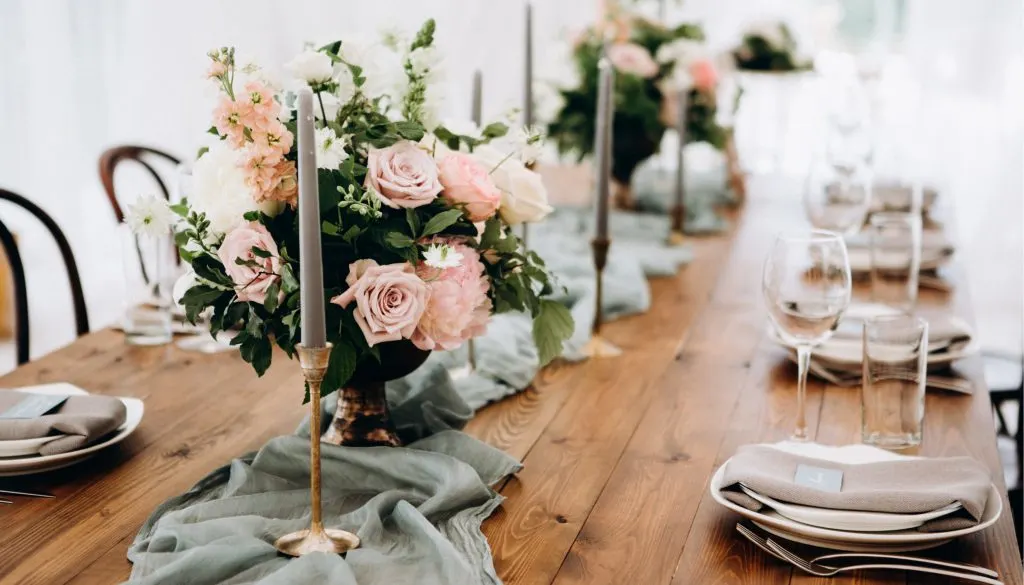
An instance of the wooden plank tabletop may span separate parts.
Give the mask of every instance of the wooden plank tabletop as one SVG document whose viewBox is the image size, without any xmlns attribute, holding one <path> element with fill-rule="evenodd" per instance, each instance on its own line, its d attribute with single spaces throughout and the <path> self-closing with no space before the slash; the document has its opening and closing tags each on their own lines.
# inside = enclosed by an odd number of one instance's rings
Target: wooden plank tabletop
<svg viewBox="0 0 1024 585">
<path fill-rule="evenodd" d="M 738 516 L 717 506 L 707 493 L 708 478 L 741 444 L 784 439 L 794 426 L 795 370 L 767 339 L 760 290 L 760 267 L 774 232 L 805 223 L 798 202 L 770 196 L 771 188 L 754 184 L 746 209 L 733 217 L 734 229 L 723 235 L 691 240 L 698 258 L 674 277 L 652 280 L 652 310 L 607 325 L 607 336 L 625 350 L 622 357 L 546 368 L 529 390 L 482 409 L 466 431 L 522 459 L 526 468 L 499 487 L 508 500 L 484 525 L 500 577 L 509 585 L 567 583 L 661 585 L 748 583 L 808 583 L 813 581 L 753 548 L 734 533 Z M 97 393 L 144 398 L 147 412 L 139 430 L 121 445 L 81 465 L 46 475 L 1 481 L 0 485 L 52 491 L 56 500 L 21 500 L 0 510 L 0 584 L 95 585 L 121 582 L 130 570 L 124 553 L 141 523 L 160 502 L 183 491 L 214 468 L 277 435 L 291 432 L 303 414 L 299 368 L 281 359 L 259 380 L 235 354 L 201 355 L 170 347 L 129 348 L 115 331 L 93 333 L 0 379 L 3 386 L 69 381 Z M 975 382 L 976 393 L 970 396 L 928 392 L 923 455 L 972 455 L 990 467 L 1005 499 L 989 403 L 977 358 L 956 365 Z M 929 553 L 998 569 L 1007 585 L 1021 585 L 1021 562 L 1006 501 L 1006 512 L 994 527 Z M 810 381 L 808 399 L 809 426 L 819 443 L 858 443 L 859 393 Z M 965 293 L 922 293 L 922 304 L 971 317 Z M 935 583 L 934 579 L 892 572 L 845 576 L 848 583 Z"/>
</svg>

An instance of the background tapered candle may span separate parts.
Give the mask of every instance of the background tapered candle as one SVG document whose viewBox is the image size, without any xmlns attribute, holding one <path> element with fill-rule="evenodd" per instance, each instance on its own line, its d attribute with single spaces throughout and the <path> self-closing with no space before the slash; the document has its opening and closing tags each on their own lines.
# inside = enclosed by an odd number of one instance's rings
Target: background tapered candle
<svg viewBox="0 0 1024 585">
<path fill-rule="evenodd" d="M 595 237 L 606 239 L 608 234 L 609 194 L 609 177 L 611 168 L 612 96 L 613 72 L 610 62 L 606 58 L 602 58 L 599 63 L 598 99 L 595 132 L 595 145 L 594 150 L 596 154 L 595 166 L 596 180 L 596 216 Z"/>
<path fill-rule="evenodd" d="M 482 122 L 482 71 L 476 70 L 473 75 L 471 108 L 471 119 L 479 128 Z"/>
<path fill-rule="evenodd" d="M 524 73 L 524 93 L 523 116 L 524 126 L 528 128 L 532 126 L 534 121 L 533 116 L 533 46 L 532 38 L 533 36 L 533 8 L 531 2 L 526 2 L 525 9 L 525 50 Z"/>
<path fill-rule="evenodd" d="M 307 347 L 317 348 L 326 346 L 326 335 L 321 238 L 321 228 L 314 128 L 313 95 L 307 86 L 298 91 L 297 140 L 298 162 L 300 242 L 300 285 L 301 343 Z"/>
<path fill-rule="evenodd" d="M 686 143 L 686 133 L 688 106 L 688 90 L 684 88 L 678 92 L 678 96 L 677 131 L 679 143 L 677 151 L 677 164 L 675 180 L 675 204 L 679 210 L 685 210 L 684 151 Z M 681 231 L 682 225 L 674 227 Z M 680 217 L 680 221 L 686 217 Z M 678 212 L 682 215 L 682 211 Z"/>
</svg>

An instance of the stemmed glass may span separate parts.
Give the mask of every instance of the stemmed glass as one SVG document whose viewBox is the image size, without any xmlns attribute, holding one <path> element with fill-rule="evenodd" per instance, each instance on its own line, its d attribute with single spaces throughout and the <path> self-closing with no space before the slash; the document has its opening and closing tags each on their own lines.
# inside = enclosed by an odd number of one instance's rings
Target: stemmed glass
<svg viewBox="0 0 1024 585">
<path fill-rule="evenodd" d="M 811 224 L 816 228 L 851 235 L 857 233 L 864 224 L 870 209 L 872 196 L 872 176 L 868 167 L 862 164 L 844 167 L 834 161 L 827 162 L 820 158 L 816 158 L 806 176 L 804 187 L 804 207 Z"/>
<path fill-rule="evenodd" d="M 792 439 L 802 441 L 808 440 L 805 411 L 806 381 L 812 349 L 831 337 L 850 301 L 852 281 L 846 245 L 841 235 L 823 230 L 811 230 L 778 235 L 764 265 L 762 287 L 770 320 L 783 341 L 797 350 L 799 372 L 796 426 Z"/>
</svg>

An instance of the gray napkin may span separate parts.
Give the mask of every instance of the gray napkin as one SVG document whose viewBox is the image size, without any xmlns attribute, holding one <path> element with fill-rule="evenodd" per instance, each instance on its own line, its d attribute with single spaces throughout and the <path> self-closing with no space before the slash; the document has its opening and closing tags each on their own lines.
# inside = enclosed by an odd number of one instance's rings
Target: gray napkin
<svg viewBox="0 0 1024 585">
<path fill-rule="evenodd" d="M 939 348 L 970 342 L 972 335 L 972 331 L 968 324 L 961 319 L 947 315 L 927 315 L 926 319 L 929 325 L 928 338 L 933 351 Z M 864 319 L 847 317 L 843 319 L 831 339 L 842 340 L 862 340 Z"/>
<path fill-rule="evenodd" d="M 751 490 L 782 502 L 828 509 L 910 514 L 934 511 L 959 502 L 962 509 L 926 523 L 918 529 L 925 532 L 940 532 L 973 526 L 981 520 L 990 491 L 991 478 L 988 468 L 970 457 L 928 458 L 857 464 L 845 464 L 792 454 L 765 445 L 749 445 L 741 448 L 726 464 L 722 482 L 722 495 L 734 503 L 756 511 L 764 505 L 740 491 L 739 483 Z M 841 491 L 832 492 L 797 484 L 794 480 L 799 464 L 842 472 Z"/>
<path fill-rule="evenodd" d="M 40 455 L 51 455 L 80 449 L 116 430 L 126 421 L 126 408 L 120 400 L 112 397 L 87 395 L 79 396 L 69 396 L 53 413 L 30 419 L 0 419 L 0 440 L 19 440 L 58 435 L 62 436 L 40 447 Z M 25 393 L 13 390 L 0 390 L 0 413 L 18 403 L 25 397 Z"/>
</svg>

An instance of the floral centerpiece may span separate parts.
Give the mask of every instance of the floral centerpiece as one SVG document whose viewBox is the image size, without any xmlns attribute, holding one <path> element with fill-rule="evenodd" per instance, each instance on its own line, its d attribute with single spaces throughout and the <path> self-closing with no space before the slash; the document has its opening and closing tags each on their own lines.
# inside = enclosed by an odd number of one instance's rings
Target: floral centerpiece
<svg viewBox="0 0 1024 585">
<path fill-rule="evenodd" d="M 550 209 L 540 177 L 525 167 L 522 157 L 541 138 L 495 123 L 462 135 L 438 123 L 435 111 L 440 60 L 433 45 L 434 21 L 428 21 L 411 40 L 390 33 L 373 50 L 382 50 L 398 70 L 396 86 L 383 83 L 385 59 L 368 56 L 367 48 L 339 41 L 306 50 L 287 65 L 288 72 L 314 92 L 316 139 L 328 342 L 334 344 L 324 382 L 325 393 L 339 389 L 375 387 L 377 409 L 383 402 L 383 381 L 414 370 L 432 350 L 451 350 L 485 331 L 492 313 L 524 311 L 533 317 L 533 335 L 542 365 L 557 356 L 574 326 L 566 308 L 548 297 L 553 291 L 552 279 L 539 255 L 524 249 L 509 226 L 542 218 Z M 234 48 L 211 51 L 208 76 L 220 89 L 210 133 L 218 138 L 195 162 L 189 199 L 173 209 L 184 218 L 175 236 L 182 256 L 194 272 L 180 300 L 191 320 L 208 310 L 213 333 L 234 328 L 241 355 L 261 376 L 271 364 L 273 343 L 292 357 L 299 338 L 298 227 L 294 94 L 270 80 L 260 68 L 236 65 Z M 339 416 L 353 415 L 344 411 L 372 400 L 356 392 L 339 404 Z"/>
<path fill-rule="evenodd" d="M 795 38 L 787 25 L 780 22 L 765 22 L 756 24 L 745 31 L 740 45 L 731 52 L 737 70 L 771 73 L 785 73 L 812 69 L 812 62 L 799 54 L 798 46 Z"/>
<path fill-rule="evenodd" d="M 658 151 L 666 128 L 676 125 L 676 96 L 682 91 L 687 92 L 686 142 L 707 142 L 719 149 L 724 148 L 725 132 L 715 123 L 717 71 L 703 48 L 703 32 L 698 25 L 684 24 L 674 28 L 616 9 L 606 19 L 582 32 L 574 44 L 572 55 L 579 81 L 571 87 L 558 88 L 562 103 L 547 131 L 562 153 L 575 153 L 580 159 L 593 152 L 598 86 L 598 62 L 604 53 L 616 71 L 614 101 L 612 176 L 616 184 L 616 203 L 622 207 L 632 207 L 630 185 L 633 173 L 640 163 Z"/>
</svg>

